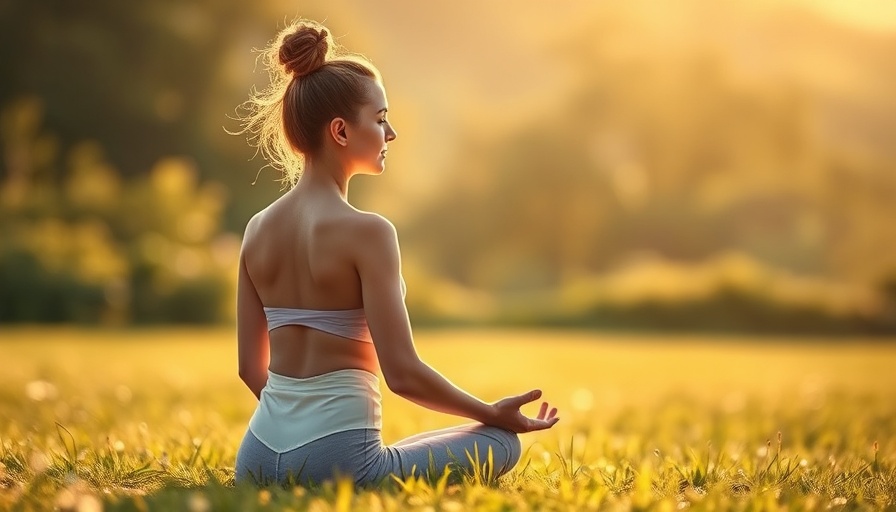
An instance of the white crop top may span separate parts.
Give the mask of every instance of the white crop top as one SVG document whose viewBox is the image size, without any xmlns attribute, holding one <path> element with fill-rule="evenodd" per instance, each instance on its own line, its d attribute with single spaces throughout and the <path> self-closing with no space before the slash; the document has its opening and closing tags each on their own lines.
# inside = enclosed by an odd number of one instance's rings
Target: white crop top
<svg viewBox="0 0 896 512">
<path fill-rule="evenodd" d="M 269 331 L 287 325 L 301 325 L 346 338 L 362 342 L 372 343 L 372 339 L 367 322 L 364 309 L 340 310 L 314 310 L 287 308 L 264 307 Z"/>
<path fill-rule="evenodd" d="M 327 333 L 361 342 L 372 343 L 372 337 L 370 333 L 364 309 L 336 310 L 319 310 L 273 307 L 264 307 L 269 331 L 287 325 L 298 325 L 316 329 Z M 406 295 L 406 287 L 404 279 L 400 276 L 400 283 L 403 297 Z"/>
</svg>

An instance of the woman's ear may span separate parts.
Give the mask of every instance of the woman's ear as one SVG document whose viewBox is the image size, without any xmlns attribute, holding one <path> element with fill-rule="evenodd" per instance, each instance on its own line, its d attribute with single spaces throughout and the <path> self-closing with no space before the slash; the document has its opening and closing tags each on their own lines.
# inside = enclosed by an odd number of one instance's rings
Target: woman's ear
<svg viewBox="0 0 896 512">
<path fill-rule="evenodd" d="M 337 117 L 332 120 L 329 124 L 329 134 L 337 144 L 343 146 L 347 145 L 346 123 L 344 119 Z"/>
</svg>

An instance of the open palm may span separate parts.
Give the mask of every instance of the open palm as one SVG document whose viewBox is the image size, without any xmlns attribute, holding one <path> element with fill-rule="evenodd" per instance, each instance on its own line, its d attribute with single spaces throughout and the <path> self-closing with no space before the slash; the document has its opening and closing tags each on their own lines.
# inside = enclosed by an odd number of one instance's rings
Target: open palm
<svg viewBox="0 0 896 512">
<path fill-rule="evenodd" d="M 496 410 L 494 425 L 518 433 L 525 433 L 540 430 L 549 429 L 559 421 L 556 407 L 551 408 L 547 402 L 543 402 L 536 417 L 527 417 L 519 410 L 522 406 L 539 399 L 542 394 L 540 390 L 534 390 L 526 393 L 505 398 L 494 402 L 491 406 Z"/>
</svg>

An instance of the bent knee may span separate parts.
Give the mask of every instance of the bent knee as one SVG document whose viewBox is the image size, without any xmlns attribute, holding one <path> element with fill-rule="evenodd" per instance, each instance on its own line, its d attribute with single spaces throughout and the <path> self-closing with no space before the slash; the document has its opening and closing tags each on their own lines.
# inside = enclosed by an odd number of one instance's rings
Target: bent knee
<svg viewBox="0 0 896 512">
<path fill-rule="evenodd" d="M 520 439 L 518 434 L 508 431 L 504 431 L 508 434 L 509 456 L 508 470 L 510 469 L 518 463 L 521 457 L 522 452 Z"/>
<path fill-rule="evenodd" d="M 500 444 L 504 449 L 507 455 L 503 465 L 503 472 L 509 471 L 516 465 L 521 457 L 521 442 L 517 433 L 497 427 L 488 426 L 487 428 L 492 437 L 498 440 Z"/>
</svg>

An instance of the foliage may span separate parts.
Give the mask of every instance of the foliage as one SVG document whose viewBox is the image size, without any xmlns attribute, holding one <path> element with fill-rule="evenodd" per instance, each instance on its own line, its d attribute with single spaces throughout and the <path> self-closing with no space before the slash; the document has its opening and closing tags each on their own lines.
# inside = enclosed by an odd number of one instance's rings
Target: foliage
<svg viewBox="0 0 896 512">
<path fill-rule="evenodd" d="M 352 184 L 354 204 L 386 213 L 400 227 L 406 265 L 417 269 L 408 295 L 415 317 L 431 323 L 669 328 L 842 334 L 896 331 L 896 315 L 887 278 L 896 268 L 896 232 L 886 222 L 896 216 L 892 135 L 896 109 L 890 35 L 821 15 L 832 7 L 809 2 L 774 2 L 755 7 L 695 0 L 657 6 L 635 2 L 582 4 L 571 10 L 482 8 L 478 17 L 462 17 L 448 5 L 401 2 L 379 8 L 349 2 L 303 3 L 299 15 L 323 20 L 352 47 L 371 54 L 387 75 L 399 137 L 386 177 Z M 208 0 L 161 0 L 136 6 L 109 0 L 91 0 L 75 7 L 62 0 L 0 2 L 0 152 L 0 322 L 62 322 L 101 323 L 208 322 L 230 316 L 234 235 L 277 194 L 277 186 L 267 173 L 248 187 L 263 161 L 248 161 L 252 149 L 221 129 L 253 83 L 253 47 L 261 47 L 296 6 L 275 2 L 225 3 Z M 699 277 L 730 253 L 763 268 L 743 287 Z M 628 274 L 634 265 L 649 289 L 636 297 L 600 297 L 613 277 Z M 186 194 L 150 189 L 166 167 L 187 176 Z M 659 278 L 643 260 L 694 267 L 694 272 Z M 475 33 L 486 25 L 493 45 L 481 52 L 482 37 L 455 38 L 456 32 Z M 681 290 L 706 280 L 712 291 L 697 298 Z M 865 16 L 875 7 L 855 5 L 856 13 Z M 452 20 L 435 27 L 425 19 Z M 550 30 L 528 29 L 546 23 Z"/>
<path fill-rule="evenodd" d="M 344 480 L 311 487 L 274 487 L 233 486 L 233 464 L 236 448 L 255 402 L 236 380 L 229 332 L 219 331 L 5 331 L 3 349 L 19 362 L 0 389 L 0 415 L 10 420 L 0 425 L 0 508 L 41 511 L 53 506 L 63 510 L 491 510 L 800 509 L 886 509 L 896 506 L 896 454 L 891 436 L 896 429 L 892 384 L 866 374 L 884 371 L 895 350 L 889 345 L 861 346 L 848 353 L 835 346 L 731 345 L 717 339 L 713 348 L 682 340 L 622 339 L 583 344 L 575 335 L 492 331 L 424 334 L 419 348 L 438 369 L 496 397 L 538 383 L 560 407 L 562 420 L 555 430 L 524 436 L 524 456 L 515 470 L 497 481 L 489 477 L 488 467 L 453 483 L 444 475 L 388 482 L 382 488 L 356 488 Z M 434 415 L 386 393 L 384 435 L 393 440 L 433 426 Z M 494 370 L 488 375 L 462 356 L 474 351 Z M 626 387 L 621 402 L 609 400 L 614 385 Z M 677 384 L 692 382 L 692 391 L 676 391 Z M 748 368 L 740 380 L 734 365 Z M 583 401 L 583 390 L 595 397 L 593 402 Z M 703 360 L 699 353 L 709 350 L 712 358 Z"/>
<path fill-rule="evenodd" d="M 124 179 L 114 170 L 97 143 L 83 142 L 70 149 L 63 164 L 52 148 L 51 137 L 41 131 L 42 108 L 38 100 L 19 102 L 4 113 L 4 135 L 29 164 L 15 170 L 0 186 L 0 237 L 0 322 L 65 322 L 94 323 L 216 322 L 228 317 L 226 304 L 232 284 L 238 238 L 220 232 L 221 217 L 227 202 L 226 190 L 217 182 L 199 183 L 196 168 L 189 159 L 171 158 L 159 159 L 145 178 Z"/>
<path fill-rule="evenodd" d="M 125 176 L 145 175 L 148 168 L 165 155 L 190 154 L 200 162 L 201 169 L 215 168 L 226 160 L 212 152 L 208 138 L 203 132 L 206 112 L 211 102 L 220 103 L 220 69 L 244 24 L 257 19 L 258 9 L 241 4 L 226 4 L 205 0 L 164 0 L 132 7 L 109 0 L 93 0 L 75 8 L 63 0 L 50 0 L 43 2 L 4 2 L 0 7 L 0 74 L 6 78 L 0 85 L 0 107 L 6 108 L 22 98 L 37 97 L 46 106 L 48 128 L 63 151 L 86 140 L 95 141 L 108 151 L 117 172 Z M 215 104 L 214 124 L 219 128 L 230 105 L 224 108 Z M 15 151 L 6 145 L 4 152 Z"/>
<path fill-rule="evenodd" d="M 554 53 L 571 74 L 569 88 L 544 107 L 495 133 L 477 112 L 470 112 L 456 158 L 448 164 L 453 179 L 407 223 L 414 249 L 422 252 L 439 273 L 468 286 L 486 288 L 505 294 L 560 285 L 571 276 L 610 272 L 643 255 L 679 262 L 705 262 L 723 252 L 740 252 L 766 266 L 800 275 L 855 278 L 871 284 L 896 268 L 896 236 L 885 220 L 896 216 L 892 145 L 885 141 L 896 116 L 896 103 L 885 89 L 869 90 L 861 79 L 890 84 L 896 76 L 891 66 L 866 66 L 855 60 L 860 54 L 886 62 L 891 38 L 840 30 L 795 10 L 752 16 L 731 5 L 712 11 L 721 18 L 715 30 L 705 27 L 704 9 L 715 9 L 711 3 L 687 2 L 667 6 L 631 7 L 630 19 L 610 8 L 564 33 Z M 786 45 L 789 55 L 761 54 L 761 63 L 752 68 L 735 33 L 747 31 L 783 42 L 796 26 L 806 40 Z M 652 30 L 653 17 L 665 12 L 678 20 L 669 33 Z M 841 72 L 832 64 L 842 61 L 854 71 L 856 79 L 831 92 Z M 847 118 L 861 128 L 861 135 L 845 136 Z M 820 56 L 818 48 L 826 43 L 840 54 Z M 871 116 L 854 110 L 859 104 L 880 114 Z"/>
</svg>

